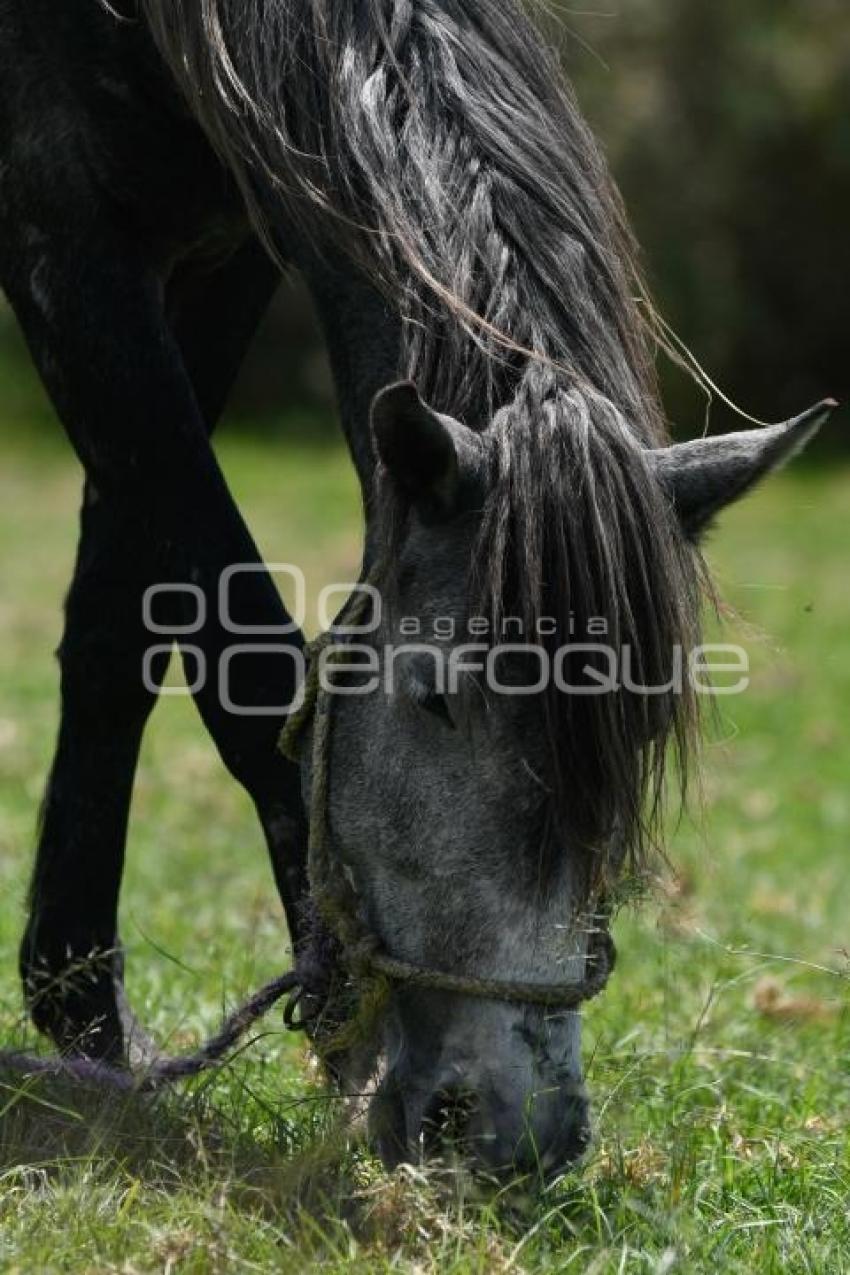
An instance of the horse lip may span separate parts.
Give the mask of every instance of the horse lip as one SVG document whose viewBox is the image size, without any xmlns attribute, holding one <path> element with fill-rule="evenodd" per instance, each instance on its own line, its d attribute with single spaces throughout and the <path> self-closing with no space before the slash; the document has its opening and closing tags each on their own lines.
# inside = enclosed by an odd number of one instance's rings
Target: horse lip
<svg viewBox="0 0 850 1275">
<path fill-rule="evenodd" d="M 507 1179 L 532 1177 L 544 1186 L 583 1160 L 592 1138 L 587 1091 L 580 1077 L 563 1084 L 554 1083 L 536 1091 L 534 1098 L 557 1100 L 558 1114 L 547 1117 L 550 1128 L 545 1147 L 537 1147 L 531 1120 L 526 1130 L 499 1129 L 499 1112 L 487 1100 L 476 1102 L 468 1125 L 460 1129 L 458 1136 L 437 1126 L 429 1131 L 427 1115 L 432 1094 L 416 1087 L 406 1092 L 396 1078 L 387 1077 L 374 1095 L 369 1111 L 369 1129 L 373 1144 L 387 1170 L 393 1171 L 405 1163 L 420 1163 L 423 1159 L 452 1164 L 460 1163 L 476 1176 L 504 1184 Z"/>
</svg>

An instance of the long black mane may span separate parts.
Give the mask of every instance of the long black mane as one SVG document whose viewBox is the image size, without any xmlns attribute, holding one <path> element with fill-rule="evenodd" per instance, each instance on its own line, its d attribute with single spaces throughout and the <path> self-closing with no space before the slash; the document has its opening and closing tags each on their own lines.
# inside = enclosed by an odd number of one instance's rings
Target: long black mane
<svg viewBox="0 0 850 1275">
<path fill-rule="evenodd" d="M 238 179 L 256 223 L 273 247 L 278 216 L 295 219 L 322 245 L 339 247 L 389 296 L 403 318 L 401 375 L 412 377 L 429 403 L 479 429 L 493 426 L 495 470 L 475 568 L 476 600 L 495 616 L 556 617 L 564 642 L 570 618 L 605 617 L 612 649 L 631 648 L 634 679 L 653 686 L 669 680 L 676 647 L 689 651 L 697 629 L 697 567 L 642 457 L 642 449 L 665 441 L 650 357 L 651 338 L 634 297 L 641 289 L 633 248 L 616 191 L 557 62 L 518 0 L 203 0 L 141 0 L 153 34 L 211 140 Z M 686 691 L 648 698 L 627 693 L 585 698 L 550 695 L 547 711 L 553 789 L 561 821 L 581 843 L 599 852 L 613 837 L 637 862 L 653 832 L 670 735 L 685 752 L 695 714 Z"/>
<path fill-rule="evenodd" d="M 643 441 L 660 441 L 663 434 L 644 329 L 632 295 L 639 290 L 632 243 L 615 188 L 557 62 L 517 0 L 204 0 L 141 0 L 153 32 L 206 130 L 238 179 L 256 220 L 272 245 L 281 204 L 320 242 L 341 244 L 386 291 L 405 319 L 403 367 L 433 406 L 477 426 L 509 400 L 530 354 L 550 361 L 615 402 Z"/>
</svg>

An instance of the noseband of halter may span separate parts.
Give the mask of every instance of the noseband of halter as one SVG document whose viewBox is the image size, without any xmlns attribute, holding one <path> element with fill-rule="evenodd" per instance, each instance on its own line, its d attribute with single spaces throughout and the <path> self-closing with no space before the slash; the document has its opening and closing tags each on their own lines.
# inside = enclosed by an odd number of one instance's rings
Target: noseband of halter
<svg viewBox="0 0 850 1275">
<path fill-rule="evenodd" d="M 378 937 L 362 922 L 359 897 L 333 847 L 329 821 L 329 791 L 333 692 L 322 682 L 323 667 L 347 651 L 331 629 L 307 647 L 309 663 L 302 705 L 289 719 L 281 737 L 280 749 L 292 762 L 300 759 L 304 732 L 313 723 L 308 869 L 311 897 L 322 920 L 340 944 L 343 962 L 356 981 L 376 975 L 397 984 L 497 1001 L 528 1004 L 552 1009 L 574 1010 L 604 990 L 616 963 L 616 949 L 608 928 L 609 917 L 604 907 L 597 915 L 589 937 L 583 979 L 554 983 L 482 977 L 423 967 L 386 954 Z M 362 620 L 370 592 L 361 588 L 354 603 L 348 606 L 343 623 L 349 628 Z M 286 1016 L 290 1027 L 302 1025 L 294 1019 L 294 1009 L 301 997 L 295 996 Z"/>
</svg>

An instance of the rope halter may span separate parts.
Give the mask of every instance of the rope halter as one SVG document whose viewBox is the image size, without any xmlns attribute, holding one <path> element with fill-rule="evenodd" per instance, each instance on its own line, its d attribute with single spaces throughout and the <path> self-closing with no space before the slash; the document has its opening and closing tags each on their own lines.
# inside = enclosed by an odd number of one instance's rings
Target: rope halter
<svg viewBox="0 0 850 1275">
<path fill-rule="evenodd" d="M 604 991 L 615 965 L 616 949 L 608 928 L 609 916 L 603 907 L 589 936 L 584 978 L 552 983 L 510 979 L 488 978 L 424 967 L 387 954 L 379 938 L 362 921 L 359 895 L 334 850 L 329 818 L 329 787 L 334 693 L 322 678 L 323 666 L 346 654 L 345 644 L 337 640 L 333 627 L 307 647 L 308 669 L 302 706 L 290 717 L 280 739 L 281 750 L 291 761 L 300 762 L 305 731 L 312 724 L 312 763 L 308 853 L 308 875 L 312 899 L 323 922 L 339 943 L 342 961 L 355 981 L 377 976 L 397 985 L 442 991 L 489 1000 L 533 1005 L 556 1010 L 574 1010 Z M 345 624 L 349 628 L 362 620 L 370 591 L 362 590 L 345 611 Z M 286 1014 L 287 1025 L 294 1029 L 310 1025 L 295 1019 L 294 1008 L 309 990 L 306 986 L 291 1001 Z"/>
</svg>

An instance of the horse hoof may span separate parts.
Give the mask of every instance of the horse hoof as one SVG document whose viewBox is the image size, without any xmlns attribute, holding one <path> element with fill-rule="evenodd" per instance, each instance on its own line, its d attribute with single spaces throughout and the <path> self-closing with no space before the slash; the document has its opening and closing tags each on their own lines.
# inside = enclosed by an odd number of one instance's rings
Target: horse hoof
<svg viewBox="0 0 850 1275">
<path fill-rule="evenodd" d="M 120 1067 L 146 1067 L 158 1057 L 159 1052 L 130 1009 L 123 984 L 123 954 L 120 948 L 84 959 L 61 961 L 54 950 L 48 957 L 42 947 L 27 934 L 21 948 L 20 968 L 26 1003 L 36 1029 L 48 1037 L 62 1056 L 87 1059 Z"/>
<path fill-rule="evenodd" d="M 131 1009 L 123 983 L 120 978 L 114 977 L 113 985 L 123 1041 L 123 1055 L 131 1070 L 144 1069 L 150 1066 L 163 1056 L 154 1040 L 139 1021 Z"/>
</svg>

